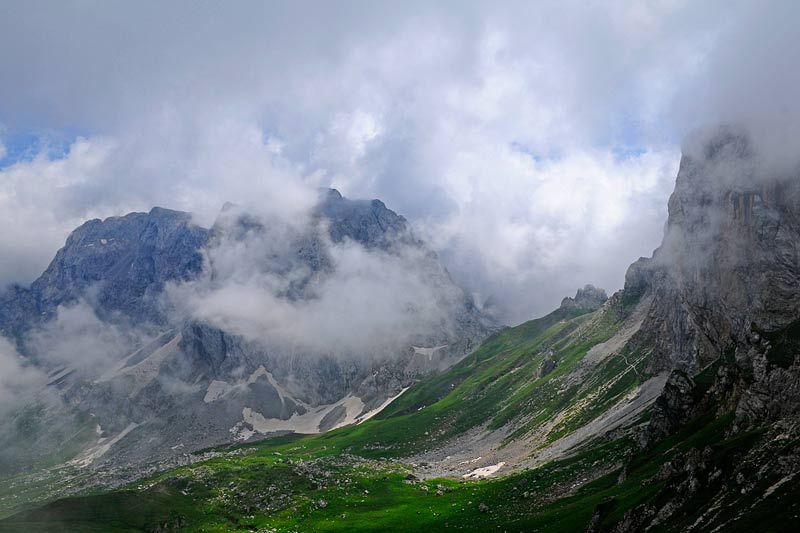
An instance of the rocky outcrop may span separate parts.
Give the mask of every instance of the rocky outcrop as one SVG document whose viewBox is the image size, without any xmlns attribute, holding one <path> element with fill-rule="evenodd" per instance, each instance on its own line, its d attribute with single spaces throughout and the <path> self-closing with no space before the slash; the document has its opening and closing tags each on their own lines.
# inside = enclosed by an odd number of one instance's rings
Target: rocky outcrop
<svg viewBox="0 0 800 533">
<path fill-rule="evenodd" d="M 592 311 L 600 308 L 608 299 L 605 289 L 597 288 L 590 284 L 586 284 L 584 288 L 578 290 L 574 298 L 566 297 L 562 300 L 560 307 L 564 309 L 572 309 L 582 311 Z"/>
<path fill-rule="evenodd" d="M 555 369 L 557 365 L 557 361 L 552 357 L 552 351 L 546 355 L 539 369 L 538 377 L 544 377 L 551 373 Z"/>
<path fill-rule="evenodd" d="M 646 431 L 642 434 L 641 445 L 646 447 L 671 434 L 691 419 L 694 414 L 695 406 L 693 393 L 695 389 L 695 384 L 691 377 L 680 371 L 674 371 L 670 375 L 660 395 L 654 404 L 650 421 Z"/>
</svg>

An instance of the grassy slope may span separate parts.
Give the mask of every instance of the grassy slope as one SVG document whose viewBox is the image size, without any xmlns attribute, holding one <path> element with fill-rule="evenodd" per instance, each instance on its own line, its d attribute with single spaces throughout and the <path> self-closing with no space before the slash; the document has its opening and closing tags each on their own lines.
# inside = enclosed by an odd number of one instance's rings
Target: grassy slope
<svg viewBox="0 0 800 533">
<path fill-rule="evenodd" d="M 519 429 L 511 438 L 534 432 L 560 414 L 563 420 L 548 437 L 551 441 L 584 424 L 615 403 L 640 383 L 641 377 L 626 364 L 622 356 L 611 357 L 576 382 L 568 377 L 591 347 L 610 338 L 619 328 L 625 314 L 617 309 L 587 315 L 574 311 L 560 309 L 544 317 L 501 332 L 484 342 L 480 348 L 451 369 L 417 384 L 376 417 L 375 422 L 328 433 L 319 439 L 336 443 L 345 434 L 349 449 L 367 457 L 398 457 L 435 448 L 454 436 L 476 427 L 494 430 L 512 422 Z M 539 368 L 549 352 L 558 362 L 556 368 L 544 377 L 539 377 Z"/>
<path fill-rule="evenodd" d="M 586 328 L 587 317 L 576 311 L 558 310 L 547 316 L 504 331 L 487 340 L 478 350 L 456 366 L 415 386 L 374 419 L 355 427 L 345 428 L 322 435 L 299 440 L 294 455 L 301 449 L 303 458 L 335 457 L 346 452 L 372 459 L 399 457 L 429 448 L 475 426 L 488 423 L 490 427 L 498 427 L 530 408 L 532 403 L 539 405 L 539 419 L 544 420 L 564 407 L 564 399 L 575 401 L 576 395 L 553 395 L 562 379 L 591 346 L 613 335 L 614 324 L 601 321 Z M 92 505 L 93 501 L 105 502 L 106 495 L 71 500 L 74 506 L 57 502 L 52 516 L 62 516 L 71 508 L 77 514 L 74 518 L 91 516 L 90 524 L 109 520 Z M 149 515 L 151 520 L 167 519 L 158 512 L 163 508 L 164 493 L 129 495 L 139 501 L 139 506 L 131 506 L 136 517 Z M 549 349 L 560 362 L 553 373 L 538 379 L 538 369 Z M 405 483 L 391 493 L 390 501 L 401 501 L 405 491 L 415 496 L 418 491 L 412 486 Z M 238 476 L 244 475 L 234 460 L 219 461 L 221 470 L 236 470 Z M 265 444 L 263 450 L 286 450 L 279 439 Z M 113 506 L 124 509 L 124 493 L 116 493 Z M 492 489 L 482 497 L 492 503 Z M 179 500 L 183 495 L 161 488 Z M 256 460 L 257 464 L 271 468 L 278 467 Z M 378 506 L 383 509 L 389 502 L 384 500 Z M 580 335 L 575 334 L 582 326 L 585 331 Z M 138 522 L 132 521 L 129 526 L 137 527 Z M 141 506 L 152 511 L 143 513 Z M 109 526 L 123 526 L 109 522 Z"/>
<path fill-rule="evenodd" d="M 626 312 L 613 308 L 610 312 L 581 316 L 563 310 L 497 334 L 460 364 L 413 387 L 376 418 L 361 425 L 311 437 L 285 437 L 241 448 L 248 453 L 216 459 L 162 473 L 120 491 L 60 500 L 0 522 L 0 531 L 147 531 L 181 527 L 194 531 L 244 531 L 266 529 L 280 531 L 397 531 L 444 530 L 569 531 L 584 530 L 597 510 L 598 530 L 623 519 L 625 511 L 647 500 L 657 501 L 666 484 L 652 479 L 662 465 L 683 450 L 711 446 L 722 469 L 748 449 L 759 435 L 725 437 L 730 419 L 702 419 L 643 454 L 629 438 L 594 443 L 577 455 L 530 471 L 487 481 L 438 480 L 407 482 L 408 468 L 399 461 L 404 455 L 433 447 L 460 432 L 482 424 L 498 428 L 510 420 L 524 421 L 524 431 L 535 431 L 558 413 L 563 417 L 551 433 L 550 440 L 570 431 L 618 400 L 643 378 L 619 356 L 610 358 L 572 387 L 566 378 L 590 347 L 613 336 Z M 774 528 L 786 522 L 786 501 L 800 501 L 796 484 L 786 483 L 763 501 L 755 497 L 779 480 L 768 472 L 749 494 L 730 493 L 722 504 L 752 506 L 746 518 L 728 528 L 745 530 L 758 522 Z M 672 518 L 666 529 L 682 530 L 709 507 L 712 494 L 705 494 L 687 514 Z M 560 362 L 554 371 L 541 379 L 537 370 L 549 349 Z M 634 367 L 643 366 L 644 354 L 624 354 Z M 624 481 L 618 482 L 620 464 L 632 454 Z M 480 512 L 480 503 L 489 507 L 489 512 Z M 698 387 L 708 386 L 700 378 Z"/>
<path fill-rule="evenodd" d="M 569 530 L 591 517 L 594 500 L 565 506 L 549 504 L 540 509 L 536 503 L 553 488 L 564 484 L 610 456 L 620 456 L 628 445 L 623 442 L 609 443 L 577 458 L 552 464 L 543 469 L 490 482 L 464 482 L 448 479 L 411 483 L 406 481 L 407 470 L 401 465 L 391 462 L 331 456 L 320 458 L 297 446 L 300 441 L 260 447 L 256 453 L 182 468 L 127 490 L 109 494 L 60 500 L 26 514 L 16 515 L 12 522 L 0 522 L 1 531 L 142 531 L 164 524 L 178 524 L 193 531 L 243 531 L 273 528 L 279 531 L 409 531 L 498 527 L 529 530 L 533 526 Z M 480 513 L 481 502 L 489 507 L 489 513 Z M 523 499 L 524 490 L 534 495 Z M 284 463 L 289 455 L 293 464 Z M 291 495 L 283 501 L 280 495 Z"/>
<path fill-rule="evenodd" d="M 156 526 L 175 525 L 194 531 L 245 531 L 265 529 L 280 531 L 438 531 L 442 530 L 561 531 L 585 530 L 597 508 L 601 510 L 599 530 L 621 520 L 626 510 L 648 500 L 657 502 L 665 483 L 653 478 L 663 464 L 684 450 L 713 447 L 714 464 L 727 469 L 760 435 L 753 433 L 727 439 L 723 436 L 731 418 L 701 419 L 648 452 L 632 456 L 624 481 L 620 483 L 618 463 L 637 448 L 627 439 L 599 443 L 575 457 L 551 463 L 538 469 L 493 480 L 465 482 L 449 479 L 407 483 L 405 466 L 386 459 L 376 460 L 333 454 L 313 439 L 286 438 L 256 446 L 251 453 L 209 461 L 161 474 L 121 492 L 61 500 L 26 514 L 16 515 L 12 521 L 0 522 L 0 531 L 152 531 Z M 776 479 L 768 474 L 744 497 L 733 491 L 723 503 L 734 510 L 750 508 L 746 516 L 726 527 L 725 531 L 746 531 L 758 524 L 758 531 L 779 531 L 800 525 L 800 521 L 786 513 L 792 501 L 796 515 L 800 492 L 796 484 L 786 483 L 773 495 L 759 502 L 759 498 Z M 695 507 L 665 523 L 665 530 L 681 531 L 708 508 L 711 494 L 700 494 Z M 490 508 L 487 514 L 479 510 L 481 502 Z M 786 442 L 787 451 L 799 443 Z M 590 473 L 601 473 L 595 480 Z"/>
</svg>

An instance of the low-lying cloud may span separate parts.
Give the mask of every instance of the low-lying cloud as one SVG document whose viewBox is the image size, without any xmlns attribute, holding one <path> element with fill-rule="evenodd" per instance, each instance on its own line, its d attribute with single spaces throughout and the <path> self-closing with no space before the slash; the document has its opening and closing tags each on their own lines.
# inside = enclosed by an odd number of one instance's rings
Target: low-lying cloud
<svg viewBox="0 0 800 533">
<path fill-rule="evenodd" d="M 167 288 L 167 298 L 180 319 L 198 320 L 281 352 L 311 355 L 364 356 L 386 356 L 408 347 L 411 342 L 432 342 L 454 332 L 454 312 L 463 310 L 463 293 L 454 286 L 427 249 L 398 243 L 389 250 L 369 249 L 352 240 L 334 244 L 327 236 L 324 224 L 304 226 L 302 234 L 296 228 L 281 227 L 274 221 L 269 224 L 259 225 L 258 230 L 232 236 L 233 230 L 222 230 L 222 235 L 206 251 L 205 270 L 198 280 L 173 285 Z M 305 244 L 313 254 L 300 251 Z"/>
<path fill-rule="evenodd" d="M 27 351 L 34 355 L 42 366 L 53 369 L 67 368 L 76 371 L 84 377 L 92 378 L 97 377 L 123 357 L 130 354 L 148 339 L 147 335 L 132 328 L 99 319 L 91 305 L 82 300 L 58 307 L 56 317 L 33 330 L 26 336 L 25 345 Z"/>
<path fill-rule="evenodd" d="M 4 337 L 0 337 L 0 417 L 28 403 L 37 396 L 46 383 L 46 376 L 43 371 L 33 365 L 19 354 L 14 346 Z"/>
<path fill-rule="evenodd" d="M 621 286 L 626 265 L 659 245 L 683 136 L 698 126 L 723 122 L 746 123 L 767 160 L 791 164 L 797 151 L 800 79 L 791 62 L 800 52 L 800 39 L 793 27 L 800 8 L 793 2 L 710 2 L 530 3 L 416 4 L 270 5 L 246 2 L 229 11 L 180 3 L 124 7 L 93 3 L 73 7 L 54 2 L 36 11 L 23 4 L 4 7 L 0 35 L 0 66 L 8 83 L 0 84 L 0 141 L 7 149 L 0 161 L 0 225 L 16 229 L 0 234 L 0 284 L 30 281 L 42 270 L 71 229 L 86 219 L 163 206 L 192 211 L 207 226 L 226 200 L 287 220 L 307 211 L 317 186 L 334 186 L 351 198 L 377 197 L 408 218 L 441 255 L 453 273 L 481 301 L 488 300 L 508 324 L 552 310 L 565 295 L 588 282 L 613 290 Z M 48 149 L 19 159 L 14 136 L 34 132 L 47 139 L 49 129 L 73 139 L 66 152 Z"/>
</svg>

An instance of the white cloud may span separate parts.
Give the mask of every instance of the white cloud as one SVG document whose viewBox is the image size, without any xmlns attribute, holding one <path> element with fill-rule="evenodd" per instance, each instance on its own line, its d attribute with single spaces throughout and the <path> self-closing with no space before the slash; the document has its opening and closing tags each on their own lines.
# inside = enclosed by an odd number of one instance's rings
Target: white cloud
<svg viewBox="0 0 800 533">
<path fill-rule="evenodd" d="M 272 350 L 286 350 L 302 354 L 331 354 L 357 356 L 397 355 L 397 349 L 405 349 L 413 343 L 431 343 L 452 333 L 454 325 L 449 321 L 463 303 L 463 294 L 451 284 L 443 270 L 431 260 L 426 249 L 398 246 L 390 252 L 366 248 L 352 241 L 335 244 L 328 239 L 321 227 L 281 227 L 277 220 L 265 222 L 263 231 L 234 237 L 227 232 L 209 247 L 203 276 L 195 281 L 171 285 L 167 290 L 168 300 L 178 313 L 266 345 Z M 314 249 L 321 250 L 325 258 L 316 272 L 305 261 L 296 259 L 284 249 L 295 250 L 299 243 L 307 243 L 316 234 Z M 296 282 L 303 282 L 303 296 L 297 299 L 288 294 Z"/>
<path fill-rule="evenodd" d="M 6 338 L 0 336 L 0 415 L 5 414 L 10 411 L 25 404 L 41 390 L 45 384 L 46 376 L 38 369 L 29 364 L 19 355 L 14 347 Z"/>
<path fill-rule="evenodd" d="M 155 204 L 197 212 L 199 220 L 208 224 L 224 201 L 247 204 L 284 218 L 303 217 L 317 185 L 335 185 L 351 197 L 378 197 L 416 223 L 474 292 L 500 300 L 511 323 L 551 309 L 562 296 L 587 282 L 617 289 L 627 264 L 658 245 L 682 136 L 702 123 L 732 120 L 760 123 L 767 146 L 788 146 L 782 153 L 797 153 L 798 77 L 791 63 L 800 42 L 792 25 L 799 7 L 790 2 L 663 2 L 504 3 L 319 4 L 309 5 L 241 3 L 233 10 L 176 3 L 126 8 L 101 4 L 66 7 L 56 1 L 46 9 L 6 8 L 0 33 L 0 67 L 12 83 L 0 84 L 0 121 L 21 131 L 51 128 L 86 132 L 62 160 L 43 155 L 0 171 L 0 224 L 17 230 L 0 235 L 0 282 L 32 279 L 71 228 L 84 218 L 148 209 Z"/>
<path fill-rule="evenodd" d="M 86 375 L 94 377 L 98 376 L 112 364 L 142 345 L 147 338 L 144 334 L 127 328 L 102 321 L 95 314 L 91 306 L 84 301 L 59 307 L 55 318 L 32 331 L 26 336 L 26 349 L 35 354 L 38 360 L 47 366 L 56 368 L 64 366 Z"/>
<path fill-rule="evenodd" d="M 306 211 L 314 201 L 313 176 L 304 177 L 302 169 L 282 157 L 275 141 L 252 124 L 238 122 L 221 117 L 192 120 L 166 112 L 141 121 L 116 137 L 77 138 L 63 158 L 41 153 L 32 160 L 19 162 L 0 170 L 0 225 L 14 230 L 0 234 L 0 286 L 12 282 L 30 282 L 45 268 L 70 231 L 89 218 L 113 216 L 133 211 L 148 211 L 155 205 L 194 212 L 200 224 L 210 226 L 225 201 L 232 201 L 258 212 L 268 212 L 283 218 L 291 218 Z"/>
<path fill-rule="evenodd" d="M 542 312 L 555 307 L 563 296 L 572 292 L 582 282 L 613 288 L 621 287 L 626 265 L 642 255 L 649 255 L 659 240 L 666 215 L 666 199 L 672 188 L 679 158 L 674 150 L 649 153 L 621 160 L 604 151 L 580 152 L 555 161 L 540 162 L 509 147 L 485 146 L 463 151 L 446 174 L 445 193 L 455 204 L 452 214 L 443 219 L 432 218 L 421 222 L 422 231 L 436 248 L 448 251 L 451 271 L 474 287 L 489 288 L 512 323 L 531 317 L 531 309 Z"/>
</svg>

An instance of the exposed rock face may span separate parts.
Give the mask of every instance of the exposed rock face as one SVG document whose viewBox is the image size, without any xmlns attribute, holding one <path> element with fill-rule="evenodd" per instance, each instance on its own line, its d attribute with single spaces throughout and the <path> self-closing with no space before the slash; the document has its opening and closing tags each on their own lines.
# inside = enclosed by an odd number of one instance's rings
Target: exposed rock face
<svg viewBox="0 0 800 533">
<path fill-rule="evenodd" d="M 800 316 L 800 191 L 797 176 L 763 176 L 745 134 L 725 128 L 705 143 L 699 151 L 683 155 L 674 193 L 669 200 L 669 216 L 663 243 L 651 259 L 641 259 L 632 265 L 626 276 L 625 292 L 633 294 L 650 291 L 655 298 L 644 329 L 653 334 L 657 352 L 650 370 L 657 371 L 678 368 L 693 374 L 717 359 L 726 347 L 747 342 L 753 326 L 766 332 L 784 328 Z"/>
<path fill-rule="evenodd" d="M 583 311 L 599 309 L 608 298 L 605 289 L 597 288 L 588 283 L 584 288 L 578 290 L 574 298 L 566 297 L 561 301 L 561 308 L 582 310 Z"/>
<path fill-rule="evenodd" d="M 634 343 L 653 348 L 649 372 L 674 372 L 655 411 L 649 437 L 663 436 L 682 424 L 695 410 L 692 377 L 714 362 L 725 359 L 708 394 L 714 394 L 717 401 L 739 402 L 738 418 L 750 425 L 797 414 L 800 396 L 791 383 L 796 373 L 790 369 L 798 351 L 796 323 L 800 315 L 800 181 L 797 176 L 768 175 L 751 148 L 746 134 L 724 127 L 698 148 L 683 155 L 675 189 L 669 201 L 669 216 L 662 245 L 650 259 L 641 258 L 627 270 L 624 294 L 630 298 L 652 297 L 652 303 Z M 767 360 L 778 352 L 783 354 L 783 369 Z M 763 336 L 771 336 L 779 345 L 774 346 Z"/>
<path fill-rule="evenodd" d="M 163 324 L 166 320 L 158 301 L 166 282 L 192 279 L 201 271 L 203 262 L 201 251 L 208 241 L 209 231 L 192 224 L 190 214 L 156 207 L 148 213 L 132 213 L 123 217 L 112 217 L 103 221 L 96 219 L 88 221 L 74 231 L 45 271 L 28 289 L 17 287 L 0 296 L 0 331 L 10 335 L 19 335 L 36 324 L 51 319 L 59 305 L 72 303 L 81 298 L 91 298 L 96 314 L 108 320 L 113 314 L 120 314 L 134 322 Z"/>
<path fill-rule="evenodd" d="M 81 297 L 90 286 L 97 284 L 96 307 L 100 314 L 120 312 L 134 319 L 141 319 L 159 314 L 154 299 L 167 281 L 190 279 L 202 269 L 201 249 L 207 242 L 209 232 L 191 223 L 190 214 L 155 207 L 147 214 L 137 213 L 105 220 L 91 220 L 73 232 L 46 271 L 31 286 L 42 309 L 48 311 L 61 304 Z"/>
<path fill-rule="evenodd" d="M 354 240 L 369 248 L 378 248 L 387 249 L 399 242 L 410 244 L 422 244 L 412 236 L 405 218 L 388 209 L 381 200 L 350 200 L 343 198 L 338 191 L 332 189 L 325 192 L 321 201 L 315 212 L 316 216 L 326 220 L 329 225 L 329 233 L 332 240 L 338 243 L 347 238 Z"/>
<path fill-rule="evenodd" d="M 693 394 L 695 384 L 689 376 L 679 371 L 674 371 L 670 375 L 661 394 L 654 404 L 652 417 L 647 430 L 642 436 L 641 444 L 645 447 L 658 440 L 671 434 L 692 418 L 695 408 Z"/>
<path fill-rule="evenodd" d="M 710 448 L 692 449 L 666 464 L 650 483 L 666 483 L 653 501 L 629 510 L 612 531 L 640 531 L 656 527 L 681 514 L 700 493 L 712 509 L 731 494 L 747 495 L 766 472 L 790 479 L 797 474 L 800 455 L 778 450 L 782 442 L 794 437 L 800 416 L 800 210 L 800 175 L 771 175 L 751 146 L 747 134 L 725 127 L 706 140 L 699 149 L 686 151 L 682 159 L 676 186 L 669 203 L 669 217 L 663 242 L 651 259 L 640 259 L 628 269 L 623 296 L 633 300 L 652 299 L 646 318 L 631 343 L 653 349 L 647 371 L 671 373 L 653 409 L 651 420 L 642 436 L 642 445 L 648 446 L 703 416 L 710 419 L 732 413 L 733 422 L 725 430 L 731 435 L 758 428 L 762 435 L 751 447 L 742 447 L 731 466 L 712 454 Z"/>
<path fill-rule="evenodd" d="M 538 375 L 540 378 L 548 375 L 554 370 L 557 365 L 557 361 L 552 358 L 551 354 L 548 354 L 543 361 L 540 367 Z"/>
</svg>

